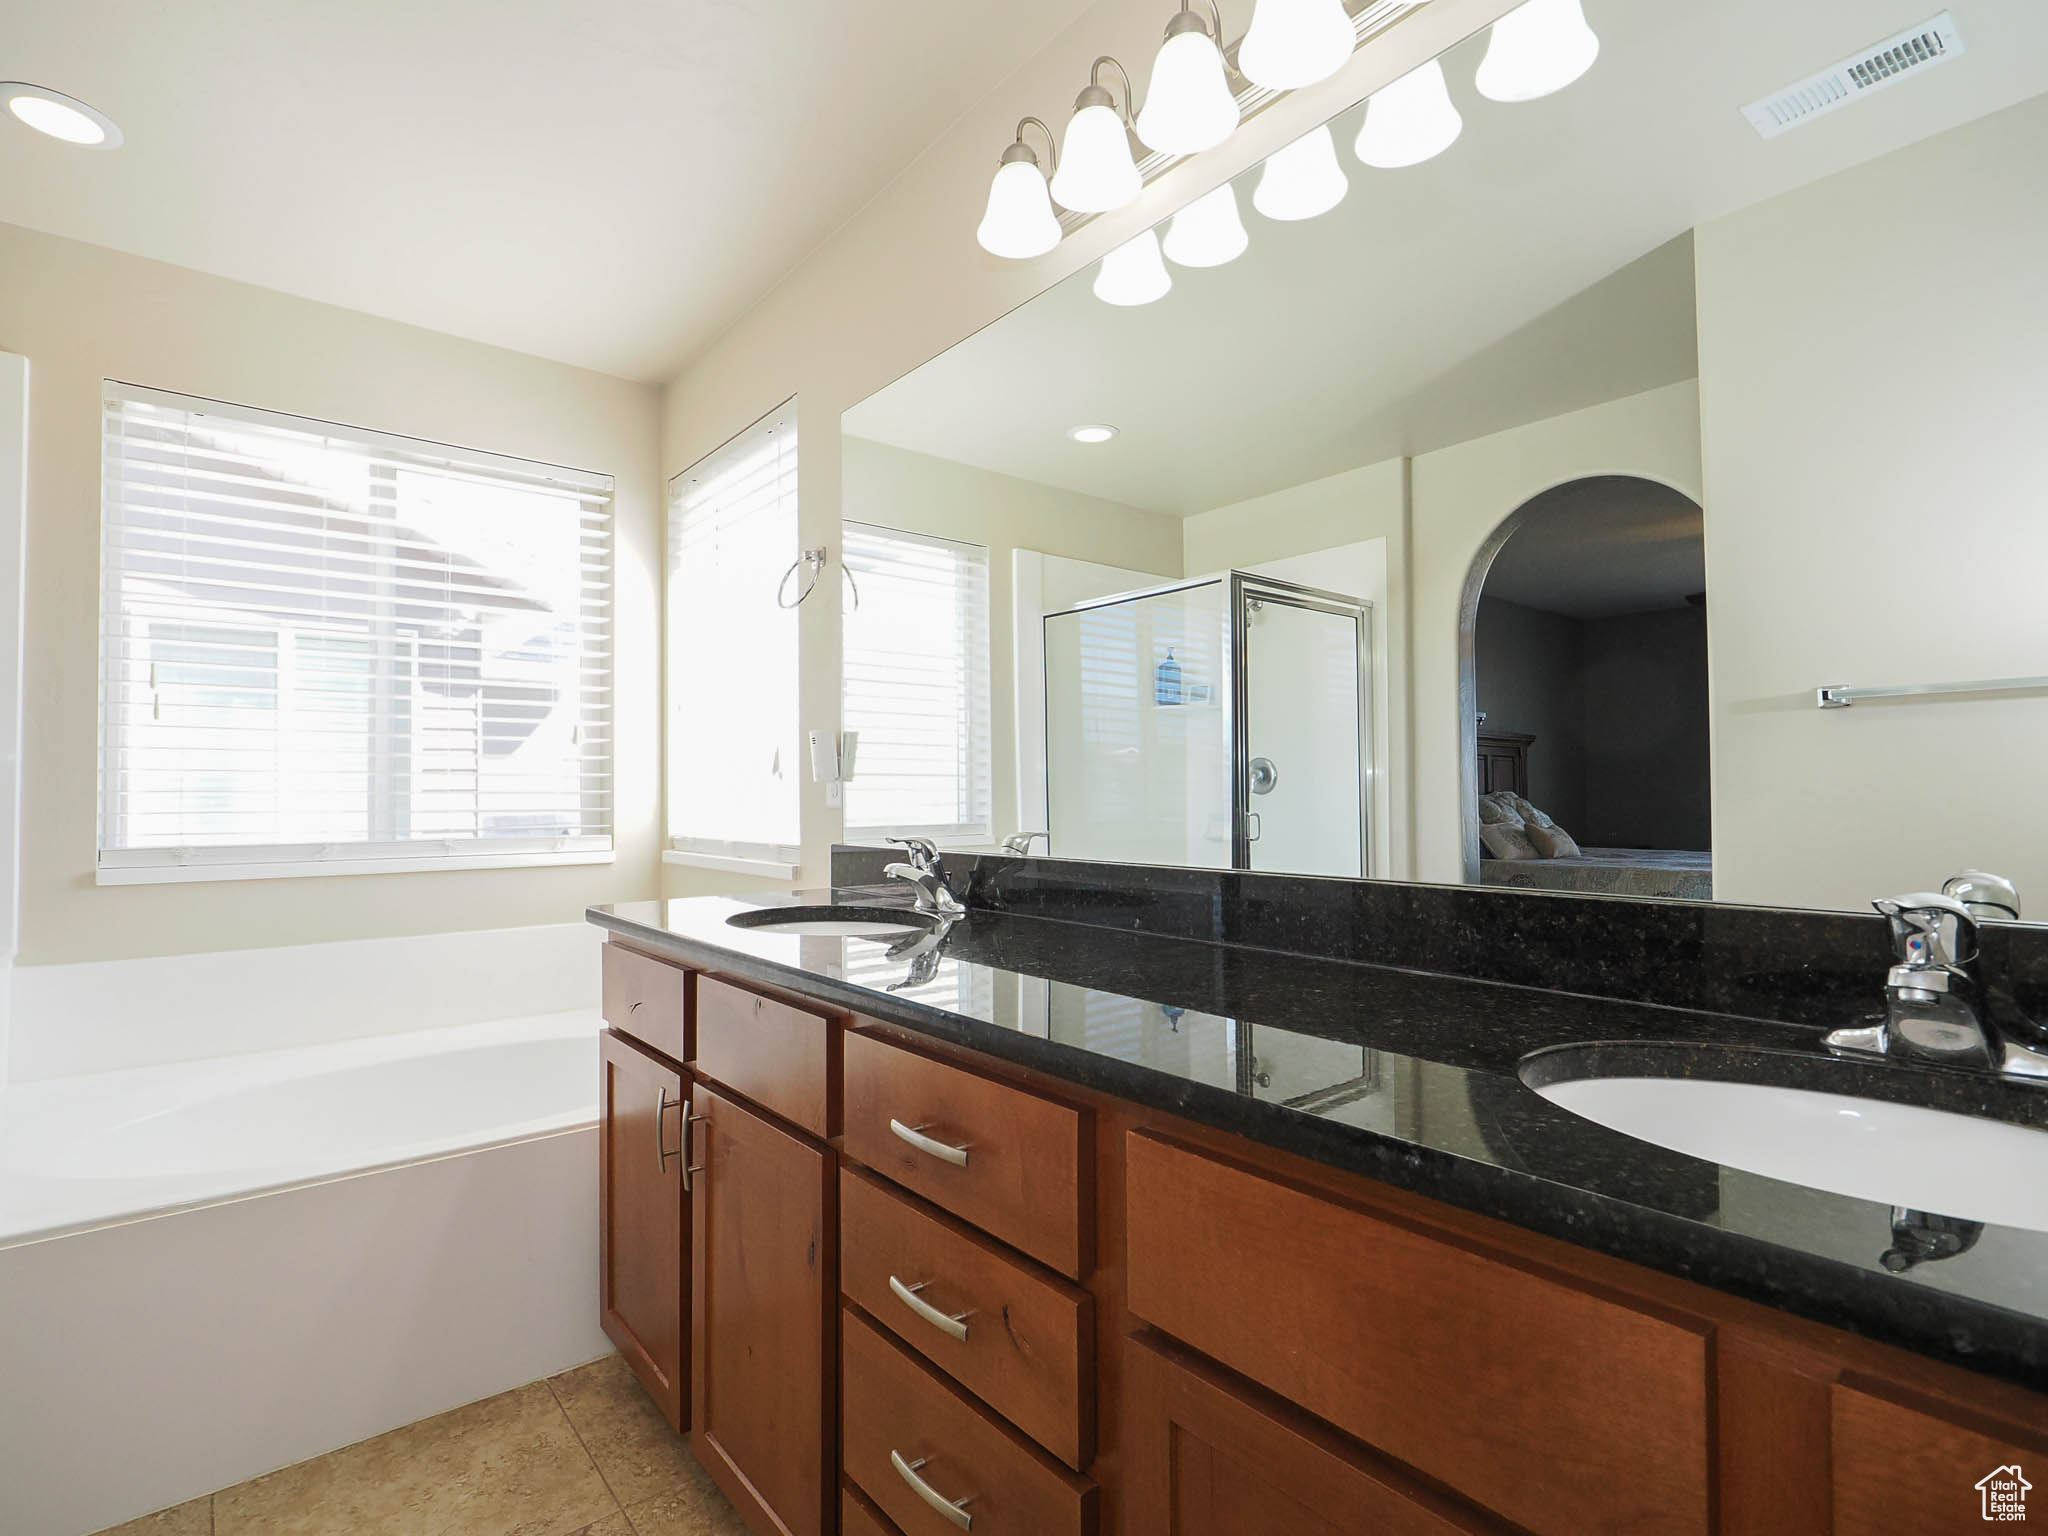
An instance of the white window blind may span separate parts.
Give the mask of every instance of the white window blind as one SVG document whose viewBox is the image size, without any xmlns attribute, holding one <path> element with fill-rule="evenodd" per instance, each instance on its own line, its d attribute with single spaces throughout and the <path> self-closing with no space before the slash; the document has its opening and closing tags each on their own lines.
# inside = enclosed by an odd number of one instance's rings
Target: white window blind
<svg viewBox="0 0 2048 1536">
<path fill-rule="evenodd" d="M 798 634 L 794 600 L 808 576 L 791 570 L 797 548 L 797 414 L 793 400 L 671 481 L 669 510 L 668 663 L 670 710 L 668 745 L 670 830 L 676 850 L 726 858 L 794 863 L 800 855 L 800 794 L 797 704 Z"/>
<path fill-rule="evenodd" d="M 988 559 L 983 547 L 849 522 L 843 529 L 844 559 L 858 586 L 859 602 L 845 605 L 843 640 L 843 725 L 859 734 L 854 776 L 845 787 L 848 836 L 917 835 L 960 842 L 986 841 L 991 835 L 991 740 Z"/>
<path fill-rule="evenodd" d="M 103 393 L 103 570 L 99 878 L 113 882 L 600 860 L 611 857 L 612 478 L 108 382 Z"/>
</svg>

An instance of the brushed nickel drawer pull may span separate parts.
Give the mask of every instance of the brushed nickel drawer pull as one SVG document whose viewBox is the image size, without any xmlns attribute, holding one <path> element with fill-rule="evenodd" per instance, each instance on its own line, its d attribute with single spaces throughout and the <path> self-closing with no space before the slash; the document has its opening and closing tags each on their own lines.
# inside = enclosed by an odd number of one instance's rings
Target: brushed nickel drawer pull
<svg viewBox="0 0 2048 1536">
<path fill-rule="evenodd" d="M 690 1126 L 708 1121 L 709 1115 L 689 1114 L 686 1100 L 682 1132 L 683 1172 L 683 1188 L 686 1193 L 692 1191 L 691 1175 L 704 1172 L 704 1164 L 692 1164 L 689 1157 L 691 1138 Z"/>
<path fill-rule="evenodd" d="M 668 1159 L 679 1154 L 665 1150 L 663 1133 L 666 1112 L 669 1108 L 678 1107 L 684 1102 L 680 1100 L 671 1100 L 667 1097 L 665 1089 L 658 1089 L 658 1103 L 656 1125 L 656 1138 L 658 1158 L 658 1173 L 665 1173 Z M 684 1183 L 687 1185 L 687 1174 Z"/>
<path fill-rule="evenodd" d="M 889 1122 L 890 1129 L 894 1135 L 917 1150 L 957 1167 L 966 1168 L 969 1162 L 969 1148 L 939 1141 L 925 1134 L 926 1124 L 908 1126 L 893 1117 Z"/>
<path fill-rule="evenodd" d="M 971 1529 L 972 1517 L 964 1507 L 971 1499 L 948 1500 L 918 1474 L 918 1470 L 927 1464 L 927 1457 L 908 1462 L 898 1451 L 891 1449 L 890 1456 L 892 1465 L 899 1475 L 920 1498 L 961 1530 Z"/>
<path fill-rule="evenodd" d="M 889 1287 L 899 1300 L 920 1318 L 956 1340 L 964 1342 L 968 1337 L 968 1319 L 973 1316 L 973 1309 L 950 1315 L 937 1309 L 916 1293 L 926 1288 L 928 1281 L 908 1286 L 893 1274 L 888 1277 Z"/>
</svg>

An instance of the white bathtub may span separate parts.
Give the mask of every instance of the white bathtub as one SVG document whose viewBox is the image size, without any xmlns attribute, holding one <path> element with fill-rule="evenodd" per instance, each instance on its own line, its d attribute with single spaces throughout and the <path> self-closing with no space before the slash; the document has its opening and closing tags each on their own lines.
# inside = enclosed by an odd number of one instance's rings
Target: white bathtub
<svg viewBox="0 0 2048 1536">
<path fill-rule="evenodd" d="M 15 1084 L 0 1091 L 0 1531 L 7 1536 L 78 1536 L 588 1360 L 609 1348 L 596 1324 L 597 1016 L 588 1010 Z"/>
<path fill-rule="evenodd" d="M 0 1246 L 185 1207 L 512 1141 L 595 1123 L 597 1083 L 596 1019 L 586 1011 L 501 1021 L 22 1084 L 0 1091 Z"/>
</svg>

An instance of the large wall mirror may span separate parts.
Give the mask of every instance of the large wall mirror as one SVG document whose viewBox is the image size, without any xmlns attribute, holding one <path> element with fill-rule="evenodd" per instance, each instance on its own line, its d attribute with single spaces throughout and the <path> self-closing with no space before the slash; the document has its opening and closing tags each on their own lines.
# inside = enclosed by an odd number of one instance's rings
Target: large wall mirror
<svg viewBox="0 0 2048 1536">
<path fill-rule="evenodd" d="M 1052 856 L 1855 910 L 1974 866 L 2010 876 L 2048 920 L 2048 9 L 2031 0 L 1963 0 L 1931 19 L 1910 0 L 1742 1 L 1710 6 L 1584 0 L 1597 62 L 1556 94 L 1515 105 L 1473 88 L 1485 36 L 1437 60 L 1460 131 L 1440 153 L 1399 170 L 1362 105 L 850 410 L 843 419 L 845 518 L 979 553 L 988 565 L 988 833 L 1049 831 Z M 1745 108 L 1906 28 L 1933 38 L 1883 87 L 1763 132 Z"/>
</svg>

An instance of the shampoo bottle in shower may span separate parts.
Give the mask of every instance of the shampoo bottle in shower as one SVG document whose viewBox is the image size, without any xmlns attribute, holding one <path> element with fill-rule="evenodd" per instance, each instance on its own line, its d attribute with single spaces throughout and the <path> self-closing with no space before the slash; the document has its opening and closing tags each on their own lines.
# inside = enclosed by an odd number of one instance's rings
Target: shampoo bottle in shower
<svg viewBox="0 0 2048 1536">
<path fill-rule="evenodd" d="M 1177 706 L 1183 703 L 1182 669 L 1174 656 L 1173 650 L 1169 648 L 1166 658 L 1158 664 L 1155 670 L 1155 703 L 1162 706 Z"/>
</svg>

